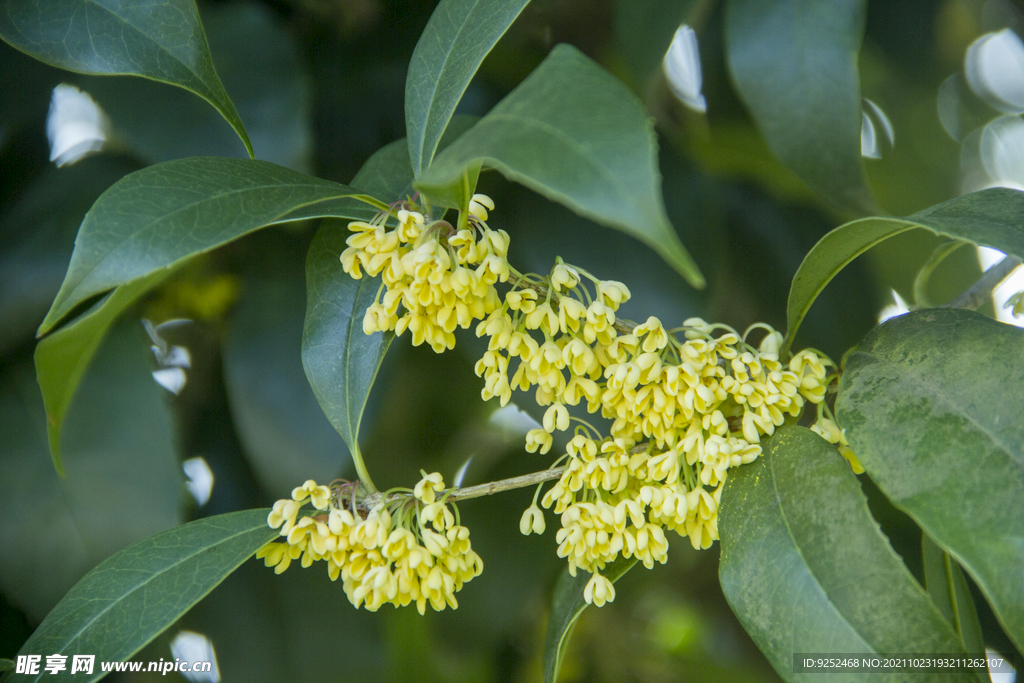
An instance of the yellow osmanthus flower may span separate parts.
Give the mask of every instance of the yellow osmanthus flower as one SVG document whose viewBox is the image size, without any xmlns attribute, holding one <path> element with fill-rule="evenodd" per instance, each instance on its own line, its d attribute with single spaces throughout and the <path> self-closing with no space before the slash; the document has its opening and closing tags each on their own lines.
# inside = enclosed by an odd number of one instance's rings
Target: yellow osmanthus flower
<svg viewBox="0 0 1024 683">
<path fill-rule="evenodd" d="M 424 476 L 412 492 L 384 494 L 379 503 L 363 515 L 351 510 L 355 485 L 345 482 L 333 490 L 310 480 L 293 491 L 291 499 L 277 501 L 268 517 L 268 525 L 280 529 L 285 542 L 270 542 L 255 555 L 280 574 L 296 559 L 306 568 L 319 559 L 326 561 L 331 580 L 342 578 L 345 593 L 353 605 L 375 611 L 384 604 L 403 606 L 414 602 L 422 615 L 428 604 L 436 611 L 459 606 L 454 594 L 482 571 L 483 562 L 470 546 L 469 530 L 457 523 L 457 514 L 446 501 L 435 496 L 445 489 L 441 474 L 434 473 Z M 307 500 L 320 513 L 297 518 L 300 509 Z"/>
<path fill-rule="evenodd" d="M 672 330 L 653 316 L 637 326 L 617 319 L 617 311 L 632 296 L 625 284 L 601 279 L 558 258 L 549 275 L 520 274 L 507 263 L 508 234 L 490 229 L 485 222 L 495 205 L 488 197 L 475 194 L 457 232 L 445 221 L 429 221 L 408 202 L 396 215 L 398 227 L 387 230 L 384 216 L 371 223 L 355 222 L 341 264 L 354 277 L 381 274 L 383 295 L 367 310 L 364 331 L 411 329 L 414 345 L 427 341 L 437 352 L 454 346 L 453 328 L 478 320 L 476 335 L 489 338 L 488 349 L 474 367 L 485 382 L 480 396 L 507 404 L 515 390 L 533 390 L 537 405 L 547 408 L 540 427 L 526 434 L 526 451 L 545 453 L 552 448 L 554 433 L 568 430 L 573 422 L 567 407 L 581 405 L 611 421 L 606 438 L 581 420 L 560 462 L 565 470 L 539 503 L 561 517 L 555 540 L 573 575 L 579 567 L 593 574 L 584 596 L 598 606 L 614 599 L 614 587 L 601 571 L 618 557 L 635 558 L 649 568 L 666 561 L 669 530 L 689 539 L 694 548 L 707 549 L 718 537 L 718 513 L 722 489 L 731 469 L 751 463 L 761 455 L 761 439 L 803 414 L 806 403 L 822 405 L 837 369 L 830 359 L 812 350 L 801 351 L 787 361 L 780 357 L 783 336 L 766 324 L 754 325 L 744 333 L 694 317 Z M 862 471 L 834 421 L 815 430 L 838 445 L 856 471 Z M 520 519 L 523 534 L 544 532 L 544 516 L 536 501 Z M 439 485 L 424 478 L 414 493 L 430 507 Z M 295 518 L 290 506 L 275 512 L 283 520 Z M 501 281 L 510 285 L 502 297 L 494 286 Z"/>
<path fill-rule="evenodd" d="M 347 239 L 348 248 L 339 256 L 344 270 L 354 278 L 361 279 L 364 270 L 371 276 L 381 275 L 382 285 L 376 300 L 365 313 L 363 327 L 365 334 L 393 330 L 400 335 L 409 329 L 414 346 L 427 343 L 438 353 L 454 347 L 456 327 L 467 328 L 499 307 L 501 302 L 494 285 L 509 278 L 507 255 L 509 237 L 504 231 L 491 231 L 486 224 L 487 207 L 493 208 L 493 202 L 485 195 L 474 195 L 467 228 L 457 231 L 446 221 L 427 221 L 422 213 L 409 209 L 397 210 L 398 225 L 390 229 L 385 224 L 390 214 L 382 213 L 372 222 L 354 221 L 348 225 L 353 234 Z"/>
</svg>

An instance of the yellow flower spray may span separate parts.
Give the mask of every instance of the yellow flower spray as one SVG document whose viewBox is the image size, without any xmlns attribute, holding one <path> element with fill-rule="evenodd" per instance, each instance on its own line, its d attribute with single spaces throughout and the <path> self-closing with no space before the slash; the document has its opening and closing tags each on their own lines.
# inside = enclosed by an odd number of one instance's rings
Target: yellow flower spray
<svg viewBox="0 0 1024 683">
<path fill-rule="evenodd" d="M 614 586 L 600 572 L 618 557 L 635 557 L 647 567 L 667 561 L 668 530 L 688 538 L 695 549 L 707 549 L 718 537 L 718 508 L 729 470 L 754 461 L 761 453 L 760 439 L 803 414 L 807 402 L 819 405 L 814 431 L 837 445 L 856 471 L 863 471 L 823 399 L 837 375 L 834 362 L 814 350 L 803 350 L 784 363 L 779 354 L 784 337 L 765 323 L 740 332 L 694 317 L 669 330 L 655 316 L 636 326 L 615 316 L 631 294 L 623 283 L 601 279 L 558 258 L 549 275 L 521 274 L 507 262 L 509 236 L 486 225 L 494 201 L 475 194 L 458 230 L 445 220 L 429 221 L 410 201 L 370 222 L 354 222 L 340 263 L 352 278 L 381 275 L 382 285 L 364 318 L 364 333 L 411 331 L 414 346 L 427 342 L 438 354 L 455 346 L 454 330 L 476 324 L 476 334 L 490 341 L 474 370 L 484 381 L 481 397 L 508 403 L 514 390 L 533 390 L 537 404 L 547 407 L 541 426 L 526 435 L 526 451 L 545 453 L 552 448 L 554 433 L 574 429 L 566 451 L 547 472 L 520 478 L 502 489 L 558 478 L 539 503 L 559 515 L 558 550 L 574 576 L 579 567 L 593 575 L 585 590 L 586 601 L 600 606 L 615 598 Z M 258 555 L 280 571 L 301 556 L 304 567 L 321 558 L 328 561 L 331 578 L 341 575 L 350 601 L 374 610 L 386 602 L 404 606 L 415 599 L 418 609 L 456 607 L 454 593 L 481 571 L 482 563 L 469 547 L 468 532 L 434 493 L 455 497 L 436 474 L 426 475 L 411 494 L 386 493 L 363 517 L 352 483 L 332 490 L 310 482 L 276 505 L 268 520 L 288 541 L 264 547 Z M 567 406 L 582 405 L 612 422 L 607 437 L 585 421 L 570 416 Z M 547 524 L 535 498 L 520 520 L 522 534 L 543 533 Z M 322 514 L 297 520 L 298 507 L 307 497 Z M 509 285 L 503 298 L 496 289 L 498 282 Z"/>
</svg>

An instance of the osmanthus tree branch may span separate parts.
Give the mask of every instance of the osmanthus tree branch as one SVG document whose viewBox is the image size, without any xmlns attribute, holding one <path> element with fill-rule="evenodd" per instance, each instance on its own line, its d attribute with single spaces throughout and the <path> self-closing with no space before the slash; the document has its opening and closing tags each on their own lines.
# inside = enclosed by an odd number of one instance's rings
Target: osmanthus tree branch
<svg viewBox="0 0 1024 683">
<path fill-rule="evenodd" d="M 559 478 L 565 470 L 565 466 L 534 472 L 506 479 L 453 490 L 447 499 L 453 501 L 464 500 L 486 496 L 501 492 L 530 486 Z"/>
<path fill-rule="evenodd" d="M 440 499 L 447 493 L 447 501 L 452 502 L 486 496 L 501 492 L 530 486 L 559 478 L 565 470 L 565 466 L 534 472 L 506 479 L 464 488 L 457 488 L 451 489 L 447 492 L 439 492 L 436 496 Z M 389 501 L 409 496 L 410 494 L 378 492 L 366 496 L 359 501 L 358 505 L 360 509 L 370 510 L 380 504 L 386 495 Z"/>
<path fill-rule="evenodd" d="M 994 289 L 1000 285 L 1022 262 L 1015 257 L 1006 256 L 1002 261 L 990 268 L 969 288 L 949 302 L 939 307 L 960 308 L 975 310 L 991 297 Z"/>
</svg>

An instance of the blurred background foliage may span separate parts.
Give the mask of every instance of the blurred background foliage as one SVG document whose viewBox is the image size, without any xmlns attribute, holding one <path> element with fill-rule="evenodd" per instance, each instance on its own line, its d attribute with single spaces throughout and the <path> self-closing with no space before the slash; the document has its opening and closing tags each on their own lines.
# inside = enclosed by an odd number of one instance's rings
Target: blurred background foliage
<svg viewBox="0 0 1024 683">
<path fill-rule="evenodd" d="M 74 401 L 66 427 L 66 479 L 57 477 L 47 451 L 43 411 L 32 367 L 34 332 L 59 288 L 82 216 L 101 191 L 127 173 L 155 162 L 197 155 L 245 157 L 242 143 L 214 109 L 185 91 L 141 79 L 87 77 L 51 69 L 0 43 L 0 512 L 0 657 L 11 657 L 50 608 L 89 568 L 126 544 L 193 518 L 270 504 L 304 480 L 354 476 L 345 446 L 322 414 L 303 374 L 299 353 L 305 307 L 304 261 L 315 223 L 271 229 L 231 244 L 177 273 L 125 318 L 108 338 Z M 674 0 L 533 0 L 487 59 L 459 107 L 460 114 L 481 116 L 526 76 L 557 42 L 571 42 L 631 86 L 656 118 L 668 215 L 710 284 L 696 292 L 645 246 L 489 173 L 480 184 L 497 202 L 491 223 L 513 236 L 510 260 L 522 270 L 547 271 L 556 255 L 632 288 L 626 318 L 676 320 L 698 315 L 742 328 L 758 320 L 783 328 L 789 281 L 806 252 L 823 234 L 851 216 L 826 203 L 771 154 L 742 103 L 727 69 L 723 3 Z M 296 570 L 277 577 L 252 560 L 136 657 L 142 661 L 168 657 L 168 642 L 183 628 L 208 636 L 225 677 L 236 680 L 538 681 L 548 595 L 562 567 L 551 536 L 519 536 L 517 522 L 533 491 L 518 491 L 460 506 L 487 571 L 461 591 L 459 610 L 419 617 L 410 610 L 355 611 L 323 572 Z M 226 0 L 199 4 L 216 67 L 250 135 L 258 158 L 342 182 L 349 182 L 370 154 L 404 134 L 403 99 L 406 65 L 435 3 L 409 0 Z M 871 1 L 859 64 L 861 85 L 878 145 L 865 167 L 875 200 L 886 214 L 905 215 L 986 184 L 1024 182 L 1019 116 L 1004 116 L 973 94 L 963 70 L 966 50 L 979 36 L 1006 28 L 1024 34 L 1024 13 L 1009 0 L 916 0 L 908 2 Z M 562 669 L 564 681 L 770 681 L 777 677 L 732 615 L 717 584 L 717 547 L 698 553 L 681 540 L 673 544 L 668 565 L 627 574 L 612 605 L 585 611 Z M 471 369 L 480 343 L 468 336 L 455 353 L 438 356 L 399 339 L 384 362 L 364 423 L 364 452 L 378 486 L 412 485 L 421 468 L 451 476 L 470 458 L 466 485 L 544 468 L 548 460 L 522 451 L 523 418 L 494 419 Z M 798 342 L 839 358 L 874 325 L 893 288 L 909 300 L 915 273 L 939 243 L 938 237 L 907 234 L 888 241 L 838 276 L 809 315 Z M 46 122 L 62 82 L 88 92 L 105 114 L 106 142 L 85 159 L 52 163 Z M 699 42 L 706 114 L 687 108 L 673 93 L 660 66 L 676 27 L 692 25 Z M 862 477 L 876 517 L 915 575 L 921 576 L 920 532 Z M 962 249 L 945 261 L 932 281 L 932 300 L 945 301 L 978 276 L 975 250 Z M 153 381 L 159 362 L 146 348 L 156 342 L 189 350 L 177 394 Z M 180 463 L 202 457 L 215 482 L 208 502 L 189 494 Z M 985 145 L 994 135 L 1009 149 L 996 178 Z M 1010 647 L 980 598 L 985 635 L 995 646 Z M 147 337 L 142 322 L 192 321 L 159 329 L 160 341 Z"/>
</svg>

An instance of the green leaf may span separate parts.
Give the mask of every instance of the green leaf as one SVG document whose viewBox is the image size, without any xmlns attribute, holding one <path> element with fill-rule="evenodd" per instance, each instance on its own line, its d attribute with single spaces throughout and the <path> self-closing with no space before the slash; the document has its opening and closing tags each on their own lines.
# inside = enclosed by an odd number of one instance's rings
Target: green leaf
<svg viewBox="0 0 1024 683">
<path fill-rule="evenodd" d="M 118 287 L 70 323 L 40 341 L 35 349 L 35 362 L 37 378 L 42 393 L 46 416 L 47 435 L 51 454 L 58 473 L 64 475 L 60 452 L 60 444 L 62 424 L 81 380 L 108 331 L 119 315 L 144 293 L 164 280 L 172 271 L 156 271 L 147 276 Z"/>
<path fill-rule="evenodd" d="M 37 346 L 36 362 L 47 411 L 51 447 L 59 470 L 59 431 L 63 414 L 92 355 L 114 318 L 187 260 L 267 225 L 324 216 L 370 218 L 375 210 L 353 198 L 364 197 L 346 186 L 312 177 L 262 161 L 216 158 L 191 158 L 154 165 L 127 176 L 105 191 L 86 215 L 78 236 L 65 280 L 38 333 L 46 333 L 71 310 L 86 299 L 116 286 L 115 290 L 86 313 Z"/>
<path fill-rule="evenodd" d="M 936 605 L 963 640 L 967 652 L 971 654 L 980 654 L 985 652 L 984 643 L 980 624 L 974 603 L 965 577 L 956 561 L 925 534 L 922 535 L 922 554 L 926 588 Z"/>
<path fill-rule="evenodd" d="M 719 526 L 722 546 L 719 575 L 724 595 L 742 624 L 779 674 L 789 682 L 798 678 L 794 673 L 795 653 L 964 653 L 958 637 L 894 551 L 872 517 L 856 476 L 835 448 L 805 427 L 783 427 L 765 444 L 762 458 L 730 474 L 721 500 Z M 898 675 L 879 679 L 877 674 L 864 674 L 846 680 L 896 680 Z M 964 673 L 954 680 L 975 680 Z"/>
<path fill-rule="evenodd" d="M 215 107 L 241 138 L 251 157 L 252 146 L 242 123 L 215 70 L 194 0 L 108 0 L 102 3 L 89 0 L 60 0 L 42 5 L 36 0 L 7 0 L 0 12 L 0 38 L 29 55 L 50 65 L 79 73 L 109 75 L 135 75 L 178 86 L 194 93 Z"/>
<path fill-rule="evenodd" d="M 1024 192 L 1003 188 L 991 188 L 953 199 L 916 213 L 904 219 L 877 217 L 866 218 L 849 222 L 829 232 L 807 254 L 793 279 L 788 300 L 788 329 L 785 348 L 789 348 L 805 316 L 816 298 L 834 276 L 855 258 L 875 245 L 893 236 L 914 228 L 922 228 L 943 236 L 969 241 L 977 245 L 992 247 L 1024 260 Z"/>
<path fill-rule="evenodd" d="M 1024 331 L 967 310 L 928 309 L 891 319 L 874 330 L 848 359 L 840 385 L 835 411 L 858 458 L 887 497 L 913 518 L 937 544 L 954 556 L 976 581 L 1017 648 L 1024 646 L 1024 541 L 1024 423 L 1019 416 L 1024 397 Z"/>
<path fill-rule="evenodd" d="M 536 70 L 474 126 L 439 155 L 414 185 L 433 199 L 461 197 L 475 186 L 475 174 L 481 165 L 498 169 L 503 175 L 598 222 L 614 227 L 648 244 L 695 287 L 703 287 L 704 280 L 666 216 L 660 186 L 656 141 L 651 120 L 628 88 L 573 47 L 559 44 Z"/>
<path fill-rule="evenodd" d="M 592 574 L 580 570 L 575 577 L 571 576 L 566 568 L 559 578 L 554 590 L 545 640 L 543 662 L 545 683 L 555 683 L 572 633 L 581 614 L 588 606 L 584 598 L 584 592 Z M 620 557 L 600 573 L 614 583 L 637 563 L 637 559 Z"/>
<path fill-rule="evenodd" d="M 836 0 L 827 4 L 797 0 L 729 0 L 726 19 L 727 56 L 731 74 L 741 96 L 773 152 L 810 186 L 844 210 L 860 214 L 872 212 L 874 206 L 861 157 L 862 103 L 857 61 L 865 24 L 867 0 Z"/>
<path fill-rule="evenodd" d="M 3 658 L 0 658 L 0 672 L 5 671 L 11 670 L 15 668 L 15 661 Z"/>
<path fill-rule="evenodd" d="M 245 124 L 258 158 L 300 171 L 309 170 L 312 146 L 311 80 L 299 58 L 290 28 L 266 4 L 242 1 L 203 5 L 200 16 L 209 38 L 209 47 L 220 76 Z M 73 83 L 90 94 L 109 116 L 118 144 L 149 164 L 193 156 L 248 157 L 232 130 L 224 127 L 219 113 L 188 92 L 145 79 L 113 79 L 100 76 L 74 79 Z"/>
<path fill-rule="evenodd" d="M 329 222 L 320 228 L 309 249 L 306 264 L 307 307 L 302 343 L 302 360 L 307 378 L 326 416 L 348 445 L 358 470 L 362 465 L 358 442 L 359 429 L 369 394 L 385 353 L 393 338 L 393 333 L 366 335 L 362 328 L 364 312 L 375 300 L 380 286 L 379 280 L 366 277 L 356 281 L 343 271 L 339 259 L 346 246 L 347 230 L 337 223 Z M 360 479 L 367 483 L 366 472 L 359 471 Z"/>
<path fill-rule="evenodd" d="M 471 80 L 484 59 L 526 5 L 529 0 L 441 0 L 416 45 L 407 74 L 405 97 L 409 157 L 414 174 L 418 176 L 430 165 L 446 127 Z"/>
<path fill-rule="evenodd" d="M 21 649 L 20 654 L 94 654 L 97 661 L 121 661 L 129 658 L 170 625 L 277 534 L 266 522 L 268 510 L 248 510 L 201 519 L 140 541 L 114 555 L 96 567 L 77 583 L 48 615 Z M 97 665 L 92 676 L 70 675 L 70 668 L 55 675 L 43 672 L 27 680 L 90 682 L 105 676 Z"/>
<path fill-rule="evenodd" d="M 113 331 L 81 385 L 81 392 L 68 413 L 64 439 L 68 477 L 61 479 L 49 463 L 44 410 L 29 360 L 5 365 L 0 384 L 0 428 L 3 456 L 0 460 L 0 492 L 6 522 L 0 530 L 0 591 L 36 624 L 88 570 L 125 546 L 181 523 L 182 479 L 173 426 L 163 391 L 153 380 L 150 352 L 139 322 L 125 321 Z"/>
<path fill-rule="evenodd" d="M 103 193 L 84 218 L 64 283 L 38 332 L 45 334 L 74 307 L 93 295 L 177 264 L 267 225 L 318 217 L 370 218 L 376 210 L 352 199 L 361 195 L 347 186 L 309 176 L 267 162 L 210 157 L 181 159 L 158 164 L 130 174 Z"/>
</svg>

